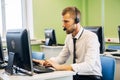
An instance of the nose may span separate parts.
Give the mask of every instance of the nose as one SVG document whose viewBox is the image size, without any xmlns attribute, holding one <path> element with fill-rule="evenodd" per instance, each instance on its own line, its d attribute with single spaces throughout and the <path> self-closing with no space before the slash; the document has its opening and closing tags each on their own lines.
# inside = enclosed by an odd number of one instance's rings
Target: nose
<svg viewBox="0 0 120 80">
<path fill-rule="evenodd" d="M 64 22 L 62 25 L 63 29 L 65 26 Z"/>
<path fill-rule="evenodd" d="M 63 28 L 65 25 L 63 22 L 62 24 Z"/>
</svg>

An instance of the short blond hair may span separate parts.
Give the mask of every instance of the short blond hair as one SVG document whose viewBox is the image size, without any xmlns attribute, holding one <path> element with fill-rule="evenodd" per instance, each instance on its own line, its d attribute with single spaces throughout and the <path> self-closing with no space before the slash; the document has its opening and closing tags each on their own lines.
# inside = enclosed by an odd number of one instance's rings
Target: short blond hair
<svg viewBox="0 0 120 80">
<path fill-rule="evenodd" d="M 79 17 L 80 19 L 81 14 L 80 10 L 79 10 L 75 7 L 66 7 L 64 10 L 63 8 L 62 15 L 63 16 L 68 13 L 75 19 L 77 17 Z"/>
</svg>

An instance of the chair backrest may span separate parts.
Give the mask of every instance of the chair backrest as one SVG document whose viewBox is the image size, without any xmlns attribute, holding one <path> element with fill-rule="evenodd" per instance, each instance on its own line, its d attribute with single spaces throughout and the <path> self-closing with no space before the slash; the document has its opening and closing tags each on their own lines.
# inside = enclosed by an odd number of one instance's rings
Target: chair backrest
<svg viewBox="0 0 120 80">
<path fill-rule="evenodd" d="M 32 58 L 34 59 L 43 60 L 45 58 L 45 54 L 42 52 L 32 52 Z"/>
<path fill-rule="evenodd" d="M 106 56 L 102 56 L 99 58 L 101 58 L 102 72 L 102 76 L 103 74 L 102 79 L 103 80 L 114 80 L 115 72 L 116 62 L 114 58 Z"/>
</svg>

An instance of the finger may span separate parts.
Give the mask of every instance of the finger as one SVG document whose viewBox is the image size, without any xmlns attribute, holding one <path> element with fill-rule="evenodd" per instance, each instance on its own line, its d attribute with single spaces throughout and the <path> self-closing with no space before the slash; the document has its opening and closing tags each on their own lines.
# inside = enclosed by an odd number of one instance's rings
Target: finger
<svg viewBox="0 0 120 80">
<path fill-rule="evenodd" d="M 58 65 L 59 64 L 51 60 L 47 61 L 52 65 L 53 68 L 57 69 Z"/>
<path fill-rule="evenodd" d="M 40 63 L 38 64 L 44 65 L 42 64 L 46 61 L 42 60 L 39 60 L 33 59 L 33 62 Z"/>
<path fill-rule="evenodd" d="M 34 59 L 31 61 L 38 63 L 41 61 Z"/>
<path fill-rule="evenodd" d="M 44 66 L 48 67 L 52 67 L 52 65 L 50 64 L 45 64 Z"/>
<path fill-rule="evenodd" d="M 45 64 L 51 64 L 46 60 L 45 60 Z"/>
<path fill-rule="evenodd" d="M 31 60 L 34 62 L 38 62 L 38 60 L 34 59 Z"/>
<path fill-rule="evenodd" d="M 45 61 L 43 65 L 47 67 L 50 67 L 52 65 L 47 61 Z"/>
</svg>

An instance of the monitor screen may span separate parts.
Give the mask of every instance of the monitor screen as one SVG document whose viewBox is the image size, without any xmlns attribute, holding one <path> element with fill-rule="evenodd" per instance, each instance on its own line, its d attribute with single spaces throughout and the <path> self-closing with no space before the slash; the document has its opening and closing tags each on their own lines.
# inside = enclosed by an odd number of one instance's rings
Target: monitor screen
<svg viewBox="0 0 120 80">
<path fill-rule="evenodd" d="M 10 52 L 14 53 L 15 55 L 14 56 L 13 65 L 17 67 L 31 72 L 31 74 L 33 74 L 33 70 L 31 69 L 33 69 L 32 62 L 31 52 L 30 43 L 29 34 L 27 30 L 25 29 L 16 29 L 18 30 L 14 29 L 16 30 L 8 30 L 6 37 L 7 44 L 8 54 L 8 56 Z M 8 58 L 10 58 L 9 56 Z"/>
<path fill-rule="evenodd" d="M 0 37 L 0 63 L 3 63 L 4 61 L 4 57 L 2 45 L 1 35 Z"/>
<path fill-rule="evenodd" d="M 84 27 L 84 28 L 93 32 L 96 33 L 97 37 L 98 35 L 98 39 L 100 44 L 100 52 L 101 54 L 104 53 L 105 49 L 105 45 L 104 36 L 103 28 L 100 26 L 88 26 Z"/>
<path fill-rule="evenodd" d="M 56 45 L 56 41 L 55 30 L 53 29 L 45 29 L 44 33 L 45 31 L 45 45 L 49 46 Z"/>
<path fill-rule="evenodd" d="M 119 42 L 120 44 L 120 26 L 118 26 L 118 32 Z"/>
</svg>

